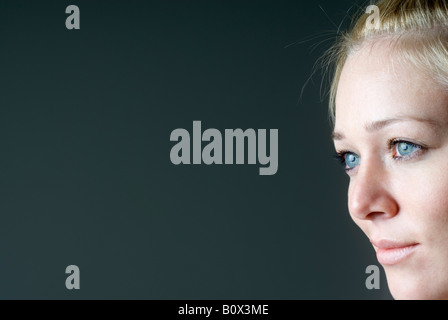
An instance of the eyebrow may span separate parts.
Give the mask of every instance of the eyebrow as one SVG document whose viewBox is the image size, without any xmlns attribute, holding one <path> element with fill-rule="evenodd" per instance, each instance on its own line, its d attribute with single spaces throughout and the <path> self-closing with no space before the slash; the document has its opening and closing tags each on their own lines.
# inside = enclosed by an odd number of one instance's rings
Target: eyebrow
<svg viewBox="0 0 448 320">
<path fill-rule="evenodd" d="M 441 126 L 442 124 L 438 121 L 432 119 L 422 118 L 410 116 L 405 116 L 407 117 L 392 118 L 381 120 L 371 122 L 364 125 L 364 129 L 368 132 L 378 131 L 388 126 L 398 122 L 409 121 L 415 121 L 424 123 L 428 124 L 432 126 Z M 334 140 L 342 140 L 346 137 L 342 133 L 333 131 L 330 137 Z"/>
</svg>

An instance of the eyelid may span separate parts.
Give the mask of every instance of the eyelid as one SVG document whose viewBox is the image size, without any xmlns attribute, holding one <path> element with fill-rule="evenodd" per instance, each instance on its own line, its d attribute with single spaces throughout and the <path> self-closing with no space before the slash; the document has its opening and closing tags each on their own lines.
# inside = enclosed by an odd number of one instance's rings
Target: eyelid
<svg viewBox="0 0 448 320">
<path fill-rule="evenodd" d="M 429 147 L 423 143 L 414 141 L 412 139 L 400 138 L 393 138 L 388 140 L 388 144 L 389 148 L 393 148 L 396 144 L 401 143 L 401 142 L 411 144 L 415 146 L 419 147 L 423 149 L 427 149 Z"/>
<path fill-rule="evenodd" d="M 354 152 L 347 150 L 337 150 L 335 156 L 334 154 L 334 159 L 338 160 L 344 163 L 345 163 L 345 156 L 350 153 L 352 154 L 356 154 Z"/>
</svg>

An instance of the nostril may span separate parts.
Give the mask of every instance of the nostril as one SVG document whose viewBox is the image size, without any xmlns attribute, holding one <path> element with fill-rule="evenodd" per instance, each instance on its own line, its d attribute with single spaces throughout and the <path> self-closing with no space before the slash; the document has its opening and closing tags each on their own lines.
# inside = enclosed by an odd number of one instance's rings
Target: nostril
<svg viewBox="0 0 448 320">
<path fill-rule="evenodd" d="M 383 212 L 376 211 L 374 212 L 370 212 L 365 218 L 365 219 L 372 220 L 376 219 L 385 218 L 388 216 L 387 213 Z"/>
</svg>

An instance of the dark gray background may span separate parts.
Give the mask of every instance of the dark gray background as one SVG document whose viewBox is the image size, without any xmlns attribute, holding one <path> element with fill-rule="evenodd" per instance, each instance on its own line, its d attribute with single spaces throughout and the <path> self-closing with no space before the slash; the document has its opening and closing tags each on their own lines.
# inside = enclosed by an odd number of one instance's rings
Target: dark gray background
<svg viewBox="0 0 448 320">
<path fill-rule="evenodd" d="M 383 268 L 380 290 L 366 290 L 365 267 L 378 263 L 367 239 L 350 219 L 346 204 L 347 176 L 332 158 L 333 150 L 325 100 L 321 100 L 319 71 L 306 87 L 300 100 L 301 90 L 312 73 L 314 63 L 334 39 L 339 24 L 346 28 L 351 14 L 364 2 L 326 0 L 321 2 L 216 0 L 36 1 L 8 0 L 0 3 L 0 298 L 11 299 L 390 299 Z M 275 176 L 258 176 L 258 165 L 173 165 L 170 161 L 170 132 L 178 127 L 192 131 L 192 120 L 201 120 L 203 129 L 279 129 L 279 169 Z M 81 30 L 65 29 L 65 8 L 71 4 L 79 5 L 81 13 Z M 81 273 L 81 290 L 65 289 L 65 267 L 72 264 L 79 266 Z"/>
</svg>

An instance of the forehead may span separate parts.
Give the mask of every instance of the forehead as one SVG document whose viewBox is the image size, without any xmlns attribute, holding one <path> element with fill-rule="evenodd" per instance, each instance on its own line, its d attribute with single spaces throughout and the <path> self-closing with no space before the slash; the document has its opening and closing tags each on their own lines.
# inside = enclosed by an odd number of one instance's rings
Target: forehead
<svg viewBox="0 0 448 320">
<path fill-rule="evenodd" d="M 372 45 L 367 43 L 349 56 L 343 68 L 339 82 L 336 98 L 336 113 L 335 131 L 354 124 L 363 124 L 388 118 L 404 116 L 444 119 L 448 124 L 448 95 L 446 89 L 436 82 L 429 73 L 427 74 L 418 69 L 411 63 L 406 62 L 387 42 L 383 41 Z"/>
</svg>

